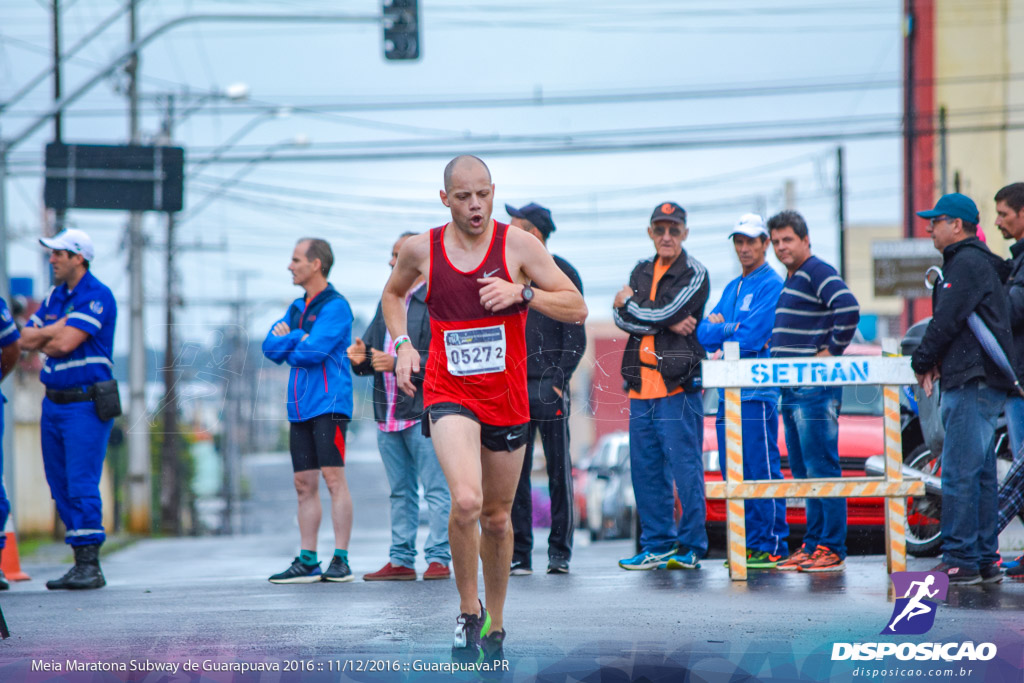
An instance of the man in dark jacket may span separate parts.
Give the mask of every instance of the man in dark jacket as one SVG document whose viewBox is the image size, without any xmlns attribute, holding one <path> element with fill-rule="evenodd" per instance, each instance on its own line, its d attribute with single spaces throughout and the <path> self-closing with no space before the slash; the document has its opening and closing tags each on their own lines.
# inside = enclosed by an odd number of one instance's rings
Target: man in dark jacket
<svg viewBox="0 0 1024 683">
<path fill-rule="evenodd" d="M 548 573 L 568 573 L 573 541 L 574 520 L 572 467 L 569 450 L 569 382 L 585 350 L 586 338 L 583 326 L 559 322 L 532 309 L 528 313 L 525 332 L 527 348 L 527 384 L 530 406 L 530 424 L 522 471 L 512 508 L 514 539 L 511 575 L 527 575 L 532 573 L 531 553 L 533 548 L 531 476 L 535 438 L 539 431 L 543 447 L 551 501 L 551 524 L 548 541 Z M 549 209 L 531 202 L 519 209 L 506 205 L 506 210 L 512 218 L 510 224 L 531 234 L 547 246 L 547 238 L 556 230 Z M 576 269 L 562 257 L 552 255 L 555 262 L 582 294 L 582 282 Z"/>
<path fill-rule="evenodd" d="M 941 472 L 943 495 L 941 526 L 944 559 L 934 570 L 946 572 L 952 585 L 999 581 L 997 518 L 997 478 L 993 444 L 996 422 L 1012 384 L 985 351 L 968 325 L 968 317 L 976 312 L 1008 356 L 1014 357 L 1007 298 L 1003 285 L 1009 272 L 1008 264 L 993 254 L 976 236 L 979 212 L 973 200 L 959 193 L 942 195 L 933 210 L 917 212 L 920 217 L 930 220 L 928 230 L 935 246 L 943 255 L 943 278 L 933 291 L 933 317 L 911 362 L 924 393 L 931 396 L 935 381 L 941 377 L 942 389 L 940 410 L 945 432 Z"/>
<path fill-rule="evenodd" d="M 1016 366 L 1019 378 L 1024 370 L 1024 183 L 1017 182 L 1000 189 L 995 196 L 997 217 L 996 225 L 1003 237 L 1015 241 L 1011 248 L 1010 272 L 1005 284 L 1009 304 L 1011 326 L 1016 348 Z M 1015 516 L 1021 515 L 1024 508 L 1024 398 L 1011 394 L 1005 405 L 1007 429 L 1013 454 L 1013 465 L 999 489 L 999 521 L 997 529 L 1001 531 Z M 1002 563 L 1008 577 L 1024 577 L 1024 554 L 1014 560 Z"/>
<path fill-rule="evenodd" d="M 347 351 L 354 372 L 359 375 L 373 375 L 374 418 L 378 425 L 377 440 L 390 488 L 392 542 L 389 561 L 381 570 L 364 575 L 366 581 L 415 580 L 416 537 L 419 524 L 419 481 L 422 481 L 429 514 L 429 532 L 423 552 L 428 565 L 423 575 L 424 580 L 449 579 L 451 557 L 448 536 L 448 520 L 450 509 L 449 489 L 430 439 L 422 433 L 420 424 L 423 414 L 423 377 L 431 336 L 429 315 L 427 311 L 425 282 L 420 278 L 406 295 L 408 333 L 414 348 L 420 350 L 421 370 L 412 377 L 418 389 L 413 397 L 398 390 L 395 374 L 395 344 L 386 328 L 380 305 L 362 338 L 357 338 Z M 415 233 L 404 233 L 394 244 L 389 265 L 393 268 L 403 241 Z"/>
<path fill-rule="evenodd" d="M 687 236 L 686 213 L 677 203 L 666 202 L 654 209 L 647 232 L 656 249 L 656 256 L 638 263 L 612 305 L 615 324 L 629 334 L 622 362 L 622 374 L 630 399 L 630 462 L 637 512 L 641 527 L 639 554 L 619 561 L 620 567 L 630 570 L 699 568 L 699 561 L 707 551 L 706 516 L 702 459 L 703 427 L 700 364 L 706 353 L 694 334 L 708 298 L 710 287 L 706 269 L 681 247 Z M 674 528 L 673 478 L 683 508 L 678 527 Z"/>
</svg>

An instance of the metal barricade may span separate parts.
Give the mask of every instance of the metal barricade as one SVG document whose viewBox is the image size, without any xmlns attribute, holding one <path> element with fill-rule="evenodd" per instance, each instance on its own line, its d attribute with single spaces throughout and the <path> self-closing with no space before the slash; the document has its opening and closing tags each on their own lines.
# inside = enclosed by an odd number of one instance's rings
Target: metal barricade
<svg viewBox="0 0 1024 683">
<path fill-rule="evenodd" d="M 703 387 L 724 389 L 724 407 L 726 450 L 726 481 L 706 483 L 706 497 L 727 500 L 727 548 L 731 580 L 747 580 L 744 500 L 790 497 L 815 498 L 841 498 L 874 496 L 886 498 L 886 547 L 887 569 L 890 573 L 906 570 L 906 497 L 924 495 L 923 481 L 903 479 L 899 392 L 900 386 L 917 383 L 908 358 L 897 355 L 895 340 L 886 340 L 882 356 L 862 356 L 759 358 L 740 359 L 738 342 L 727 342 L 724 346 L 724 359 L 702 361 Z M 845 385 L 883 385 L 884 424 L 886 474 L 881 477 L 876 476 L 773 480 L 743 480 L 740 389 L 756 387 L 838 386 Z"/>
</svg>

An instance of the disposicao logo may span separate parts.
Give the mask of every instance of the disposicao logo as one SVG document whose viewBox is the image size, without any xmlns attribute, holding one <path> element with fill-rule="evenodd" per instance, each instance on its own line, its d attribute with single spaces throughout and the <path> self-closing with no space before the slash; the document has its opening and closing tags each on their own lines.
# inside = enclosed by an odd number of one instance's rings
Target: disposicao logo
<svg viewBox="0 0 1024 683">
<path fill-rule="evenodd" d="M 894 572 L 891 577 L 897 598 L 891 615 L 880 635 L 920 635 L 929 631 L 934 624 L 938 602 L 945 600 L 949 585 L 948 576 L 941 572 Z M 880 660 L 891 655 L 902 661 L 911 660 L 925 661 L 990 660 L 997 655 L 997 646 L 992 643 L 974 643 L 969 641 L 944 643 L 930 642 L 902 642 L 833 643 L 831 660 Z"/>
<path fill-rule="evenodd" d="M 897 598 L 888 624 L 880 634 L 921 635 L 930 630 L 934 623 L 937 605 L 936 601 L 945 601 L 948 590 L 948 576 L 942 572 L 894 572 L 891 577 L 896 594 L 904 597 Z"/>
</svg>

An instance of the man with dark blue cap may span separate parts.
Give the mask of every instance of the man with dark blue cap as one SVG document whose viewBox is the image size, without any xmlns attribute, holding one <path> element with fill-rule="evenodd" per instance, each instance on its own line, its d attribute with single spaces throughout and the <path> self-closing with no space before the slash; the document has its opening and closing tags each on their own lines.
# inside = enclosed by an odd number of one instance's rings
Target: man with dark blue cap
<svg viewBox="0 0 1024 683">
<path fill-rule="evenodd" d="M 512 509 L 514 548 L 510 573 L 515 576 L 531 574 L 533 541 L 531 476 L 535 438 L 539 431 L 544 451 L 551 503 L 551 525 L 548 542 L 548 573 L 568 573 L 575 527 L 571 460 L 569 454 L 569 382 L 585 350 L 586 338 L 583 326 L 559 322 L 532 309 L 528 313 L 525 331 L 528 355 L 527 366 L 527 385 L 530 404 L 530 424 L 523 466 Z M 531 234 L 544 244 L 555 229 L 550 210 L 534 202 L 517 209 L 507 204 L 505 209 L 512 218 L 510 224 Z M 565 259 L 552 254 L 556 264 L 582 293 L 582 282 L 576 269 Z"/>
<path fill-rule="evenodd" d="M 950 584 L 964 585 L 1001 581 L 1002 574 L 998 567 L 997 477 L 993 442 L 997 421 L 1013 384 L 983 349 L 966 321 L 971 314 L 976 312 L 1009 357 L 1014 357 L 1007 296 L 1003 286 L 1010 267 L 977 238 L 979 212 L 973 200 L 959 193 L 943 195 L 932 210 L 918 212 L 918 216 L 929 220 L 928 232 L 943 257 L 943 277 L 932 293 L 933 316 L 912 359 L 912 366 L 925 393 L 930 396 L 940 376 L 942 385 L 941 417 L 945 431 L 942 458 L 942 562 L 934 569 L 948 574 Z"/>
</svg>

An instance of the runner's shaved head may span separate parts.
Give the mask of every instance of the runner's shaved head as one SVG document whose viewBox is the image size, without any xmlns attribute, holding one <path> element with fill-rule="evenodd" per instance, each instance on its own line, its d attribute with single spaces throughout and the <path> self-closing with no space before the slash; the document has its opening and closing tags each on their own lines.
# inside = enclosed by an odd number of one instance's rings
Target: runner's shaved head
<svg viewBox="0 0 1024 683">
<path fill-rule="evenodd" d="M 444 184 L 445 192 L 449 192 L 451 187 L 452 176 L 456 168 L 464 164 L 473 163 L 478 163 L 487 172 L 489 184 L 491 181 L 491 175 L 489 169 L 483 160 L 473 155 L 460 155 L 451 160 L 446 166 L 444 172 Z"/>
</svg>

